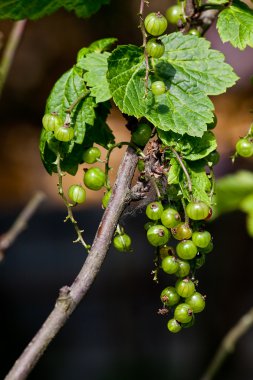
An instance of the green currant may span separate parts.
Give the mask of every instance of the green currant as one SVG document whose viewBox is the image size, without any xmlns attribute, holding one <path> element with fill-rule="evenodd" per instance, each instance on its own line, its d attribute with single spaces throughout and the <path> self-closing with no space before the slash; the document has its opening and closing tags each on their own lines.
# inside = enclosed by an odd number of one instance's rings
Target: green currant
<svg viewBox="0 0 253 380">
<path fill-rule="evenodd" d="M 96 167 L 92 167 L 85 172 L 83 181 L 86 187 L 92 190 L 100 190 L 103 186 L 105 182 L 105 174 L 101 169 Z"/>
<path fill-rule="evenodd" d="M 164 44 L 162 43 L 163 42 L 154 38 L 153 38 L 149 40 L 146 45 L 146 51 L 149 56 L 155 58 L 159 58 L 164 54 L 165 48 Z"/>
<path fill-rule="evenodd" d="M 158 96 L 164 94 L 166 91 L 166 86 L 164 82 L 162 81 L 156 81 L 151 84 L 151 90 L 154 95 Z"/>
<path fill-rule="evenodd" d="M 194 313 L 198 313 L 203 311 L 205 307 L 205 299 L 200 293 L 196 292 L 195 291 L 192 295 L 187 298 L 186 298 L 185 302 L 189 305 Z"/>
<path fill-rule="evenodd" d="M 181 327 L 183 328 L 187 328 L 192 327 L 195 323 L 195 317 L 193 313 L 191 321 L 187 323 L 181 323 Z"/>
<path fill-rule="evenodd" d="M 146 223 L 145 222 L 144 228 L 146 231 L 150 228 L 155 225 L 155 222 L 151 221 L 153 222 L 150 221 Z"/>
<path fill-rule="evenodd" d="M 195 291 L 195 287 L 194 282 L 187 278 L 185 279 L 180 279 L 176 282 L 175 287 L 177 292 L 181 297 L 186 298 L 191 296 Z"/>
<path fill-rule="evenodd" d="M 82 186 L 78 185 L 72 185 L 68 190 L 68 195 L 71 200 L 76 203 L 80 204 L 85 202 L 86 196 L 86 192 L 84 188 Z"/>
<path fill-rule="evenodd" d="M 168 274 L 172 274 L 177 272 L 179 268 L 179 265 L 176 258 L 174 256 L 168 255 L 162 261 L 161 265 L 164 272 Z"/>
<path fill-rule="evenodd" d="M 180 240 L 190 239 L 192 235 L 192 231 L 188 224 L 182 222 L 178 224 L 179 225 L 171 229 L 172 234 L 175 239 Z"/>
<path fill-rule="evenodd" d="M 132 134 L 132 141 L 137 145 L 142 147 L 146 145 L 150 138 L 152 133 L 151 127 L 148 124 L 142 123 L 140 124 L 139 124 L 135 131 Z"/>
<path fill-rule="evenodd" d="M 207 124 L 207 129 L 210 130 L 214 129 L 216 127 L 217 123 L 217 117 L 214 113 L 213 121 L 211 123 Z"/>
<path fill-rule="evenodd" d="M 137 165 L 139 171 L 142 172 L 145 170 L 145 164 L 143 160 L 141 159 L 139 159 Z"/>
<path fill-rule="evenodd" d="M 173 318 L 168 321 L 167 326 L 168 330 L 173 333 L 177 333 L 182 329 L 181 325 L 177 320 Z"/>
<path fill-rule="evenodd" d="M 84 162 L 89 163 L 87 164 L 92 164 L 96 162 L 101 156 L 101 152 L 99 148 L 95 147 L 91 147 L 87 149 L 86 149 L 83 154 L 83 158 Z"/>
<path fill-rule="evenodd" d="M 162 225 L 155 225 L 148 229 L 147 234 L 147 238 L 150 244 L 157 247 L 160 246 L 161 246 L 167 243 L 170 237 L 170 233 L 168 229 Z"/>
<path fill-rule="evenodd" d="M 160 298 L 163 303 L 168 307 L 176 305 L 180 301 L 180 297 L 176 291 L 177 290 L 173 287 L 171 286 L 167 286 L 161 293 Z"/>
<path fill-rule="evenodd" d="M 171 208 L 168 208 L 164 210 L 161 216 L 161 221 L 164 226 L 168 228 L 173 228 L 175 227 L 180 223 L 181 219 L 180 214 L 175 209 Z"/>
<path fill-rule="evenodd" d="M 159 253 L 161 260 L 162 260 L 169 255 L 172 255 L 170 254 L 174 253 L 174 251 L 173 247 L 165 245 L 165 246 L 160 247 L 159 249 Z"/>
<path fill-rule="evenodd" d="M 213 249 L 213 243 L 211 240 L 207 247 L 203 248 L 199 251 L 201 251 L 201 253 L 206 254 L 210 253 Z"/>
<path fill-rule="evenodd" d="M 131 244 L 131 240 L 130 236 L 124 233 L 125 234 L 115 236 L 113 240 L 113 244 L 116 249 L 121 252 L 125 252 L 130 250 Z"/>
<path fill-rule="evenodd" d="M 178 5 L 174 5 L 170 7 L 166 10 L 166 17 L 168 21 L 172 24 L 177 24 L 180 19 L 181 19 L 182 15 L 181 7 Z"/>
<path fill-rule="evenodd" d="M 176 248 L 176 251 L 179 257 L 183 259 L 188 260 L 193 259 L 196 255 L 198 251 L 196 245 L 190 240 L 184 240 L 180 242 L 179 242 Z"/>
<path fill-rule="evenodd" d="M 212 152 L 206 157 L 206 160 L 209 164 L 211 167 L 210 162 L 212 165 L 212 166 L 217 164 L 219 162 L 220 158 L 220 155 L 216 150 Z"/>
<path fill-rule="evenodd" d="M 112 194 L 112 190 L 108 190 L 104 195 L 102 199 L 102 204 L 104 209 L 107 207 Z"/>
<path fill-rule="evenodd" d="M 176 308 L 174 312 L 174 318 L 180 323 L 188 323 L 192 320 L 193 316 L 193 312 L 190 306 L 186 303 L 180 303 Z"/>
<path fill-rule="evenodd" d="M 186 207 L 186 212 L 189 218 L 190 218 L 193 220 L 203 220 L 207 218 L 209 214 L 209 206 L 203 202 L 190 202 Z"/>
<path fill-rule="evenodd" d="M 249 140 L 245 138 L 241 138 L 236 144 L 236 151 L 238 154 L 239 155 L 243 157 L 251 157 L 253 154 L 253 144 Z"/>
<path fill-rule="evenodd" d="M 179 259 L 177 260 L 179 267 L 176 273 L 175 272 L 176 276 L 181 277 L 179 278 L 186 277 L 190 272 L 190 265 L 188 261 L 180 260 Z"/>
<path fill-rule="evenodd" d="M 206 248 L 209 244 L 211 240 L 211 234 L 207 231 L 194 231 L 192 235 L 192 240 L 196 246 L 202 248 Z"/>
<path fill-rule="evenodd" d="M 167 21 L 165 17 L 159 12 L 155 13 L 156 12 L 151 12 L 153 13 L 148 14 L 145 19 L 144 22 L 145 28 L 148 33 L 154 36 L 159 36 L 163 34 L 167 28 Z"/>
<path fill-rule="evenodd" d="M 73 139 L 74 135 L 74 130 L 73 128 L 68 126 L 69 125 L 63 125 L 55 129 L 55 138 L 60 141 L 64 142 L 68 142 Z"/>
<path fill-rule="evenodd" d="M 59 116 L 55 113 L 48 113 L 43 116 L 42 121 L 43 127 L 48 131 L 53 131 L 62 126 L 63 126 L 64 123 L 60 116 Z"/>
<path fill-rule="evenodd" d="M 199 37 L 201 36 L 201 34 L 199 30 L 194 28 L 193 28 L 189 30 L 188 34 L 193 35 Z"/>
<path fill-rule="evenodd" d="M 159 220 L 163 212 L 163 207 L 161 203 L 159 202 L 153 202 L 149 204 L 146 209 L 146 214 L 149 219 L 154 220 Z"/>
</svg>

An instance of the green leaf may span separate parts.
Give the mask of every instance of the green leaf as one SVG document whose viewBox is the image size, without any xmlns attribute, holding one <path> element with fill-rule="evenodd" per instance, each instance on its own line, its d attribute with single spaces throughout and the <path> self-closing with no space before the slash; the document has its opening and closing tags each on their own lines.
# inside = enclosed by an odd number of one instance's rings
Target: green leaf
<svg viewBox="0 0 253 380">
<path fill-rule="evenodd" d="M 229 3 L 229 0 L 211 0 L 207 2 L 209 5 L 215 4 L 216 5 L 221 5 Z"/>
<path fill-rule="evenodd" d="M 15 20 L 28 19 L 34 20 L 45 16 L 50 14 L 63 7 L 69 11 L 75 11 L 76 15 L 84 18 L 89 17 L 93 14 L 98 11 L 100 7 L 104 4 L 108 4 L 110 0 L 43 0 L 1 0 L 0 5 L 0 19 L 11 19 Z"/>
<path fill-rule="evenodd" d="M 211 123 L 213 116 L 213 104 L 207 96 L 221 93 L 234 84 L 237 78 L 230 66 L 224 63 L 224 56 L 219 52 L 210 49 L 210 44 L 204 39 L 179 33 L 173 33 L 168 36 L 160 37 L 165 45 L 165 53 L 162 58 L 154 60 L 155 74 L 151 72 L 149 76 L 148 87 L 150 88 L 152 82 L 158 79 L 164 81 L 168 89 L 164 95 L 155 96 L 149 91 L 145 97 L 145 62 L 143 49 L 132 45 L 120 46 L 114 50 L 108 60 L 108 79 L 111 92 L 114 100 L 122 112 L 138 118 L 145 117 L 157 128 L 167 131 L 171 130 L 177 133 L 201 137 L 207 128 L 206 124 Z"/>
<path fill-rule="evenodd" d="M 79 61 L 77 65 L 81 68 L 86 71 L 83 77 L 86 82 L 87 82 L 87 86 L 91 88 L 91 95 L 96 98 L 97 103 L 106 101 L 110 99 L 111 95 L 106 75 L 108 68 L 107 61 L 110 53 L 106 52 L 102 53 L 92 52 L 94 53 L 87 54 L 84 58 Z"/>
<path fill-rule="evenodd" d="M 179 182 L 180 175 L 181 171 L 182 170 L 180 165 L 176 159 L 172 158 L 170 161 L 170 167 L 169 172 L 167 177 L 167 181 L 169 185 L 176 184 L 180 183 Z"/>
<path fill-rule="evenodd" d="M 241 202 L 239 206 L 239 208 L 243 211 L 247 213 L 253 213 L 253 193 L 248 195 L 241 201 Z"/>
<path fill-rule="evenodd" d="M 211 188 L 211 183 L 206 173 L 205 168 L 205 163 L 203 160 L 199 160 L 199 161 L 184 163 L 190 177 L 192 185 L 192 194 L 189 193 L 189 189 L 187 179 L 183 171 L 182 172 L 182 179 L 184 179 L 180 181 L 180 187 L 184 197 L 191 201 L 191 195 L 194 201 L 202 201 L 211 206 L 211 200 L 209 195 Z"/>
<path fill-rule="evenodd" d="M 184 136 L 171 132 L 166 132 L 158 129 L 158 135 L 161 140 L 165 146 L 172 147 L 186 160 L 195 161 L 203 158 L 209 155 L 213 151 L 217 148 L 217 143 L 214 134 L 210 131 L 205 132 L 201 138 L 196 137 Z"/>
<path fill-rule="evenodd" d="M 243 208 L 246 210 L 246 205 L 242 203 L 245 198 L 246 197 L 253 193 L 253 173 L 246 171 L 239 171 L 234 174 L 228 175 L 216 181 L 216 193 L 217 209 L 218 213 L 222 213 L 234 211 Z"/>
<path fill-rule="evenodd" d="M 249 8 L 246 4 L 240 1 L 235 0 L 232 5 L 225 9 L 219 14 L 217 23 L 217 27 L 222 41 L 225 42 L 230 42 L 233 46 L 238 48 L 241 50 L 245 49 L 247 45 L 253 48 L 253 10 Z"/>
<path fill-rule="evenodd" d="M 105 38 L 93 42 L 89 47 L 85 47 L 79 50 L 77 57 L 77 62 L 82 59 L 88 54 L 93 52 L 102 53 L 103 51 L 110 50 L 111 46 L 118 41 L 117 40 L 116 38 Z"/>
<path fill-rule="evenodd" d="M 247 215 L 246 224 L 248 234 L 252 237 L 253 237 L 253 214 L 252 212 Z"/>
</svg>

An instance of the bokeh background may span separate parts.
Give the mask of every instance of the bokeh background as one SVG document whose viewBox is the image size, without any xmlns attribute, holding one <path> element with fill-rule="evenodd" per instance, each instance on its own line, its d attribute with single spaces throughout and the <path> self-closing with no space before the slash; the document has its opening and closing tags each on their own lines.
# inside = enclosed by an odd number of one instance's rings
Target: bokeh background
<svg viewBox="0 0 253 380">
<path fill-rule="evenodd" d="M 60 287 L 71 284 L 85 259 L 85 254 L 79 246 L 71 244 L 74 237 L 72 226 L 64 223 L 65 211 L 57 194 L 56 177 L 47 175 L 40 161 L 38 143 L 45 103 L 50 90 L 57 78 L 73 64 L 78 50 L 97 39 L 107 37 L 117 37 L 121 44 L 133 43 L 141 44 L 141 35 L 138 27 L 138 0 L 120 1 L 112 0 L 110 6 L 104 6 L 98 13 L 87 20 L 77 19 L 74 13 L 68 13 L 63 10 L 35 22 L 28 22 L 14 61 L 0 101 L 1 148 L 0 153 L 0 234 L 9 228 L 24 205 L 38 189 L 44 191 L 47 198 L 32 219 L 27 229 L 6 253 L 6 257 L 0 264 L 0 379 L 4 376 L 14 361 L 41 325 L 52 308 Z M 28 379 L 65 380 L 69 379 L 82 380 L 141 380 L 194 380 L 199 379 L 213 356 L 223 336 L 253 304 L 253 286 L 251 276 L 253 265 L 252 239 L 247 236 L 244 214 L 239 213 L 227 214 L 210 224 L 209 228 L 214 237 L 215 249 L 209 256 L 206 265 L 199 271 L 200 287 L 207 296 L 206 310 L 198 316 L 196 325 L 174 336 L 167 332 L 166 326 L 167 318 L 156 315 L 160 305 L 159 296 L 162 289 L 169 284 L 167 277 L 162 275 L 158 285 L 152 281 L 151 272 L 153 268 L 153 249 L 147 245 L 143 228 L 145 217 L 139 213 L 134 218 L 128 217 L 123 220 L 123 224 L 133 239 L 134 254 L 122 254 L 111 249 L 101 271 L 87 296 L 50 347 Z M 250 80 L 253 64 L 253 56 L 251 48 L 241 53 L 228 44 L 222 45 L 214 25 L 207 33 L 213 48 L 220 49 L 241 78 L 236 87 L 225 94 L 213 99 L 218 120 L 216 131 L 221 159 L 216 169 L 217 178 L 241 168 L 253 169 L 252 160 L 238 159 L 234 166 L 229 157 L 233 152 L 238 137 L 245 134 L 252 120 L 253 95 Z M 233 355 L 227 359 L 216 379 L 253 380 L 253 329 L 239 341 Z M 91 243 L 103 211 L 100 204 L 103 192 L 88 192 L 88 202 L 76 211 L 80 224 L 84 226 L 86 239 Z M 130 137 L 124 127 L 124 120 L 116 109 L 112 109 L 109 122 L 119 141 Z M 162 0 L 153 2 L 148 9 L 164 12 L 171 3 Z M 0 29 L 6 41 L 13 25 L 12 21 L 0 22 Z M 113 177 L 123 154 L 123 149 L 113 155 Z M 66 186 L 75 182 L 82 182 L 82 171 L 74 178 L 70 176 L 66 178 Z"/>
</svg>

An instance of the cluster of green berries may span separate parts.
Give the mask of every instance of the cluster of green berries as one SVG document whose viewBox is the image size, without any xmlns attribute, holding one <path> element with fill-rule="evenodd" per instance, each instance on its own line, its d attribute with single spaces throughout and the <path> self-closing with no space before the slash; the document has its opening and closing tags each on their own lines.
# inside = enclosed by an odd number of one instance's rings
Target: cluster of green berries
<svg viewBox="0 0 253 380">
<path fill-rule="evenodd" d="M 74 136 L 74 130 L 68 123 L 64 123 L 64 122 L 60 116 L 53 112 L 54 113 L 48 113 L 43 116 L 42 123 L 45 130 L 53 132 L 56 139 L 62 142 L 68 142 L 72 140 Z"/>
<path fill-rule="evenodd" d="M 213 250 L 213 245 L 211 235 L 209 232 L 199 227 L 203 222 L 211 217 L 211 210 L 209 206 L 203 202 L 192 202 L 188 203 L 185 210 L 190 223 L 183 221 L 179 212 L 176 208 L 168 207 L 164 208 L 161 202 L 156 201 L 149 204 L 146 209 L 146 215 L 150 220 L 145 226 L 147 233 L 147 239 L 150 244 L 159 250 L 160 268 L 166 273 L 178 277 L 174 286 L 169 286 L 164 289 L 161 294 L 161 300 L 163 303 L 163 308 L 166 312 L 172 308 L 174 312 L 173 318 L 169 320 L 167 326 L 169 330 L 174 333 L 179 332 L 182 328 L 191 326 L 194 322 L 194 314 L 201 312 L 205 306 L 205 297 L 196 291 L 195 277 L 195 271 L 203 265 L 205 261 L 205 255 Z M 176 249 L 167 245 L 172 237 L 176 243 Z"/>
<path fill-rule="evenodd" d="M 241 138 L 240 138 L 236 144 L 236 152 L 239 156 L 247 158 L 252 156 L 253 154 L 253 123 L 252 123 L 249 129 L 248 133 L 245 137 Z"/>
</svg>

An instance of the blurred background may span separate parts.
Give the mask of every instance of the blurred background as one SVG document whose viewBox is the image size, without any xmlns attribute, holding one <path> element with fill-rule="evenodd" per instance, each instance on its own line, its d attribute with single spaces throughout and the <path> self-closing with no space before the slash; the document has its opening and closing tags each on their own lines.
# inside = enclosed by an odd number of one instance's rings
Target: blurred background
<svg viewBox="0 0 253 380">
<path fill-rule="evenodd" d="M 138 25 L 139 0 L 121 1 L 111 0 L 111 5 L 103 7 L 98 13 L 87 20 L 78 19 L 73 13 L 68 13 L 63 10 L 35 22 L 29 21 L 18 49 L 0 101 L 0 114 L 1 138 L 0 161 L 1 180 L 0 184 L 0 233 L 4 233 L 10 226 L 21 209 L 37 190 L 43 190 L 47 197 L 43 204 L 33 217 L 27 229 L 7 252 L 4 260 L 0 264 L 0 379 L 4 376 L 14 361 L 41 325 L 52 308 L 60 287 L 71 284 L 85 259 L 85 254 L 79 246 L 71 244 L 75 237 L 72 226 L 64 223 L 65 210 L 57 193 L 55 176 L 50 177 L 44 169 L 39 156 L 38 143 L 46 99 L 54 83 L 63 72 L 73 65 L 78 50 L 95 40 L 106 37 L 117 37 L 120 44 L 141 44 L 141 36 Z M 168 285 L 168 277 L 162 276 L 158 285 L 152 281 L 151 272 L 153 268 L 153 250 L 146 242 L 144 229 L 145 217 L 141 214 L 123 220 L 124 226 L 133 239 L 134 254 L 123 254 L 111 249 L 100 273 L 89 293 L 62 331 L 52 344 L 29 378 L 39 380 L 67 379 L 116 380 L 154 379 L 159 380 L 198 380 L 211 359 L 223 336 L 253 304 L 253 287 L 251 276 L 253 265 L 253 244 L 246 231 L 244 214 L 238 212 L 225 215 L 210 224 L 209 228 L 214 237 L 215 249 L 208 257 L 206 265 L 199 271 L 200 287 L 207 296 L 206 310 L 198 316 L 196 325 L 174 336 L 166 330 L 167 318 L 156 314 L 161 305 L 159 299 L 161 290 Z M 238 159 L 233 166 L 230 157 L 234 150 L 235 141 L 246 133 L 252 120 L 253 91 L 249 80 L 252 75 L 253 57 L 251 48 L 241 52 L 226 44 L 222 44 L 214 26 L 207 32 L 213 48 L 221 50 L 241 78 L 236 87 L 213 100 L 218 121 L 216 131 L 221 159 L 216 168 L 217 178 L 242 168 L 252 170 L 252 160 Z M 229 357 L 216 378 L 235 380 L 253 380 L 253 329 L 239 341 L 233 356 Z M 102 213 L 101 204 L 102 192 L 88 192 L 86 205 L 77 207 L 76 215 L 85 230 L 85 237 L 88 242 L 92 241 Z M 124 118 L 113 108 L 108 121 L 119 141 L 130 137 L 124 127 Z M 0 22 L 0 28 L 5 44 L 13 25 L 12 21 Z M 155 1 L 148 9 L 164 12 L 172 3 L 165 1 Z M 123 153 L 123 149 L 113 155 L 113 177 L 116 173 Z M 82 181 L 82 171 L 74 178 L 68 175 L 65 186 Z"/>
</svg>

